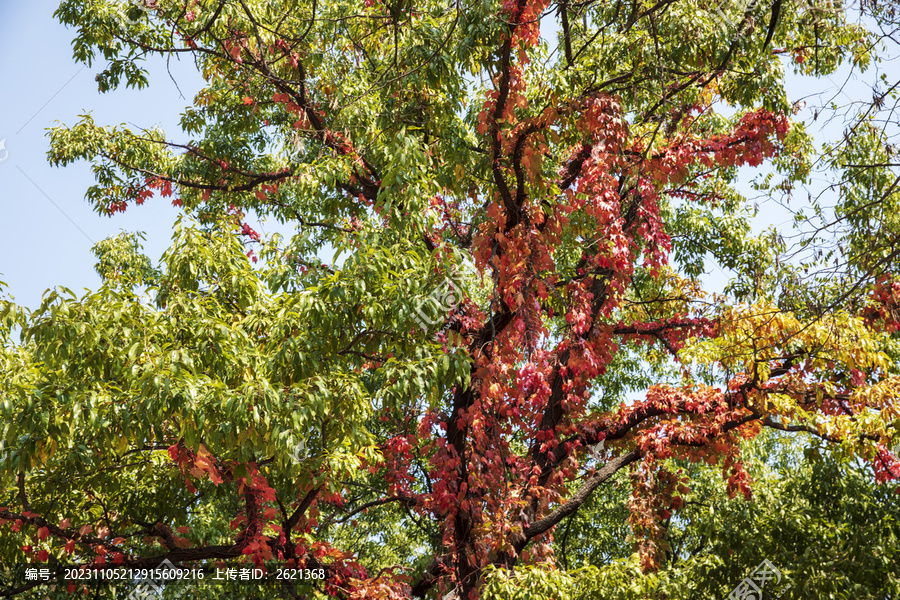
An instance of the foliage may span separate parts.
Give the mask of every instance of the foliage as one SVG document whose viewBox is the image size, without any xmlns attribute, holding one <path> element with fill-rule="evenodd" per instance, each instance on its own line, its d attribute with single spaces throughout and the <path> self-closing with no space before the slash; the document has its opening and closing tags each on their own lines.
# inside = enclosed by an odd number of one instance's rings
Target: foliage
<svg viewBox="0 0 900 600">
<path fill-rule="evenodd" d="M 729 498 L 716 468 L 699 465 L 682 465 L 690 474 L 692 490 L 665 525 L 669 550 L 660 570 L 650 575 L 641 574 L 639 558 L 623 535 L 604 542 L 605 555 L 598 557 L 596 539 L 614 528 L 619 516 L 608 507 L 623 506 L 628 491 L 623 484 L 607 490 L 606 496 L 584 506 L 557 541 L 557 555 L 570 566 L 565 574 L 540 569 L 518 570 L 512 575 L 499 570 L 488 577 L 487 597 L 515 598 L 520 589 L 536 589 L 562 577 L 553 592 L 538 597 L 613 599 L 674 598 L 724 598 L 764 559 L 778 565 L 789 598 L 889 598 L 900 590 L 897 543 L 900 527 L 896 488 L 876 485 L 864 465 L 813 441 L 764 433 L 744 448 L 747 468 L 754 480 L 753 499 Z"/>
<path fill-rule="evenodd" d="M 353 1 L 163 0 L 141 7 L 106 1 L 63 0 L 56 15 L 75 30 L 75 59 L 99 66 L 99 90 L 150 85 L 141 63 L 147 55 L 191 57 L 207 83 L 182 114 L 180 140 L 162 131 L 99 126 L 90 115 L 50 130 L 52 164 L 90 160 L 97 180 L 85 197 L 104 216 L 167 198 L 185 212 L 159 265 L 141 254 L 138 236 L 122 234 L 95 247 L 102 287 L 83 296 L 53 290 L 34 312 L 2 301 L 2 437 L 8 449 L 0 463 L 0 554 L 5 564 L 70 562 L 152 568 L 164 560 L 204 569 L 236 564 L 313 569 L 323 576 L 239 595 L 360 598 L 522 597 L 613 597 L 721 593 L 760 555 L 736 537 L 783 521 L 794 537 L 770 537 L 766 550 L 786 573 L 806 577 L 808 593 L 878 593 L 893 586 L 894 521 L 866 529 L 873 514 L 897 511 L 881 485 L 900 478 L 898 409 L 897 177 L 889 131 L 874 122 L 896 85 L 856 118 L 852 137 L 818 153 L 784 90 L 784 69 L 824 78 L 843 64 L 862 70 L 882 60 L 878 34 L 845 13 L 794 0 L 719 9 L 704 0 L 574 2 L 538 0 L 471 3 Z M 738 170 L 766 170 L 753 186 L 771 197 L 808 184 L 819 158 L 843 179 L 834 206 L 812 198 L 797 219 L 804 256 L 789 256 L 782 231 L 755 232 L 737 183 Z M 753 470 L 763 474 L 765 459 L 747 459 L 763 430 L 825 440 L 844 461 L 805 460 L 798 475 L 767 481 L 751 505 Z M 838 543 L 869 543 L 865 564 L 798 550 L 824 531 Z M 608 535 L 575 535 L 584 566 L 571 565 L 559 531 L 584 518 L 599 518 Z M 297 226 L 291 239 L 257 233 L 253 213 Z M 7 596 L 77 593 L 32 582 L 0 589 Z M 713 487 L 727 525 L 691 504 Z M 714 263 L 734 276 L 722 294 L 701 276 Z M 704 538 L 703 553 L 687 558 L 672 536 L 678 529 L 687 540 Z M 896 26 L 896 13 L 873 5 L 866 16 L 882 29 Z M 232 591 L 200 586 L 191 594 L 211 597 Z M 832 489 L 842 511 L 821 513 Z M 828 568 L 847 578 L 826 583 Z M 820 232 L 835 232 L 828 248 Z"/>
</svg>

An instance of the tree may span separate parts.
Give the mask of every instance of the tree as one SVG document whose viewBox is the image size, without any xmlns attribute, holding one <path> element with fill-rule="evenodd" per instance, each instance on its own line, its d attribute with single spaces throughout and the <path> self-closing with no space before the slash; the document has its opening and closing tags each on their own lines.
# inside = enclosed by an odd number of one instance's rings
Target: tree
<svg viewBox="0 0 900 600">
<path fill-rule="evenodd" d="M 162 561 L 209 570 L 237 563 L 306 569 L 277 590 L 288 597 L 478 598 L 508 572 L 563 586 L 556 530 L 617 477 L 628 476 L 627 519 L 636 554 L 620 573 L 657 571 L 673 556 L 669 529 L 704 472 L 689 467 L 702 461 L 720 466 L 729 496 L 753 495 L 741 451 L 765 429 L 816 436 L 867 462 L 880 483 L 898 478 L 898 358 L 897 203 L 894 150 L 866 112 L 844 146 L 825 156 L 858 157 L 865 168 L 834 162 L 846 179 L 833 212 L 811 200 L 808 209 L 841 224 L 833 246 L 802 260 L 787 261 L 781 231 L 754 235 L 736 182 L 738 167 L 766 167 L 774 175 L 758 184 L 767 195 L 808 184 L 816 152 L 783 88 L 785 67 L 824 77 L 846 61 L 860 70 L 878 58 L 877 36 L 842 12 L 791 0 L 718 8 L 701 1 L 439 3 L 221 0 L 166 1 L 139 6 L 64 0 L 56 15 L 76 30 L 75 57 L 88 64 L 106 61 L 97 78 L 101 91 L 149 85 L 140 62 L 149 55 L 192 57 L 207 83 L 182 114 L 178 140 L 160 131 L 97 126 L 91 117 L 51 130 L 50 162 L 92 161 L 97 182 L 85 195 L 102 215 L 168 197 L 194 220 L 178 222 L 170 249 L 156 266 L 128 234 L 95 247 L 103 286 L 82 297 L 53 291 L 35 312 L 3 302 L 3 488 L 1 556 L 10 563 L 59 561 L 151 569 Z M 257 234 L 250 215 L 267 215 L 298 227 L 292 239 Z M 725 292 L 704 289 L 702 272 L 713 261 L 735 275 Z M 45 594 L 40 582 L 17 583 L 0 594 Z M 895 14 L 876 6 L 868 15 L 883 27 L 897 23 Z M 195 595 L 221 595 L 223 590 L 193 583 Z"/>
<path fill-rule="evenodd" d="M 895 487 L 875 484 L 867 466 L 847 456 L 836 456 L 823 440 L 811 441 L 768 430 L 741 448 L 745 466 L 754 481 L 752 499 L 728 497 L 719 467 L 700 464 L 684 465 L 692 486 L 681 507 L 666 519 L 664 541 L 669 545 L 659 569 L 651 574 L 642 573 L 627 537 L 628 476 L 621 471 L 612 483 L 599 489 L 557 532 L 556 557 L 561 567 L 558 571 L 536 568 L 491 571 L 486 579 L 485 598 L 536 598 L 621 600 L 726 598 L 753 569 L 767 559 L 780 570 L 781 586 L 765 588 L 765 597 L 812 598 L 895 598 L 900 588 L 898 565 L 898 497 Z"/>
</svg>

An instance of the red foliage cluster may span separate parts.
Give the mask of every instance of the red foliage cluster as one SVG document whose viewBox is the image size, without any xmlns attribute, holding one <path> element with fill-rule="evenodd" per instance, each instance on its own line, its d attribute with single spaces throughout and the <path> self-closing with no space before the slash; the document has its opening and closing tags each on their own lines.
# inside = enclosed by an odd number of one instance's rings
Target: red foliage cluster
<svg viewBox="0 0 900 600">
<path fill-rule="evenodd" d="M 877 327 L 888 333 L 900 332 L 900 282 L 889 275 L 884 275 L 878 279 L 872 291 L 869 304 L 865 308 L 863 314 L 867 324 L 871 327 Z"/>
</svg>

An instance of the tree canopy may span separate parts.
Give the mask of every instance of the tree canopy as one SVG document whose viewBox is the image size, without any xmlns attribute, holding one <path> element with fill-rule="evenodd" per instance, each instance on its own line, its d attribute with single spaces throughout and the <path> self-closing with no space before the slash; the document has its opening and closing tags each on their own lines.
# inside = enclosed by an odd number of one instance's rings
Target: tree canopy
<svg viewBox="0 0 900 600">
<path fill-rule="evenodd" d="M 700 598 L 726 594 L 763 559 L 778 567 L 798 597 L 898 597 L 898 445 L 900 441 L 900 177 L 894 138 L 899 77 L 881 67 L 898 53 L 896 7 L 867 1 L 857 8 L 796 0 L 720 3 L 703 0 L 505 0 L 501 2 L 346 0 L 163 0 L 148 3 L 63 0 L 55 15 L 74 30 L 74 58 L 96 69 L 100 91 L 151 85 L 144 61 L 152 55 L 193 61 L 206 84 L 181 113 L 180 132 L 100 125 L 89 115 L 49 131 L 51 163 L 91 162 L 97 182 L 84 195 L 102 216 L 169 201 L 184 209 L 160 261 L 143 255 L 140 234 L 123 233 L 94 246 L 102 286 L 84 295 L 56 289 L 33 311 L 2 299 L 0 409 L 0 597 L 69 596 L 115 597 L 135 582 L 25 581 L 16 565 L 154 568 L 162 562 L 204 570 L 206 579 L 164 586 L 165 595 L 198 597 L 379 598 Z M 824 145 L 814 140 L 786 89 L 786 72 L 822 79 L 841 70 L 879 75 L 873 94 L 847 106 L 824 105 L 814 118 L 845 118 L 844 137 Z M 214 570 L 243 565 L 300 576 L 257 588 L 234 581 L 210 585 Z M 755 227 L 751 190 L 773 206 L 793 203 L 795 227 Z M 292 226 L 291 236 L 259 234 L 261 217 Z M 705 275 L 713 265 L 729 273 L 726 282 Z"/>
</svg>

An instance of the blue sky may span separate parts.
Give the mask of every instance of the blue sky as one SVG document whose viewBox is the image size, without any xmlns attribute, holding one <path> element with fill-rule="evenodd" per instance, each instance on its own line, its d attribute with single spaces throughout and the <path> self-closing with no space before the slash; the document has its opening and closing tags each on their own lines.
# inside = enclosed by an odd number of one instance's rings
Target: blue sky
<svg viewBox="0 0 900 600">
<path fill-rule="evenodd" d="M 46 289 L 64 285 L 79 294 L 83 288 L 97 289 L 99 283 L 90 249 L 94 243 L 120 231 L 147 231 L 146 251 L 152 259 L 157 259 L 169 244 L 171 226 L 179 212 L 164 198 L 133 207 L 111 218 L 98 215 L 84 199 L 84 192 L 94 181 L 89 164 L 81 162 L 61 169 L 48 165 L 46 129 L 59 122 L 74 126 L 80 113 L 91 112 L 98 124 L 130 123 L 144 128 L 158 123 L 168 133 L 177 131 L 177 119 L 202 82 L 191 63 L 171 62 L 171 72 L 178 86 L 169 78 L 164 61 L 151 62 L 151 86 L 142 91 L 121 89 L 100 95 L 94 80 L 96 69 L 84 68 L 72 59 L 71 41 L 75 34 L 58 23 L 52 16 L 58 4 L 57 0 L 37 0 L 30 2 L 0 1 L 0 134 L 7 150 L 0 150 L 0 220 L 5 230 L 0 239 L 0 281 L 6 282 L 17 303 L 32 308 L 38 306 Z"/>
</svg>

